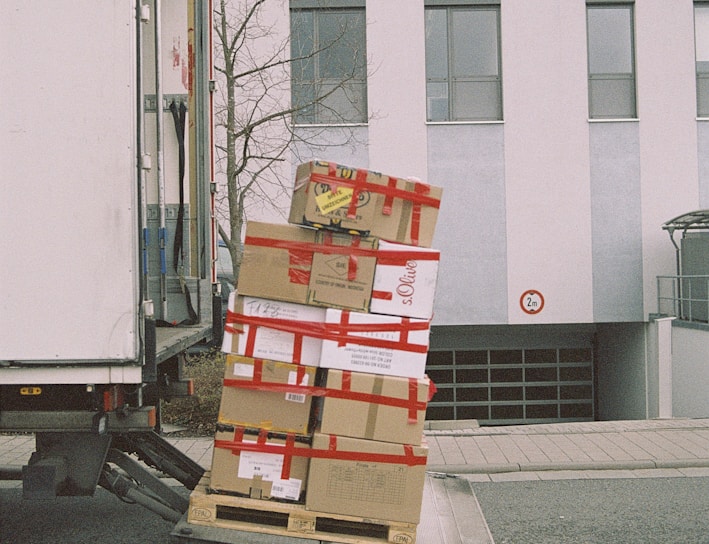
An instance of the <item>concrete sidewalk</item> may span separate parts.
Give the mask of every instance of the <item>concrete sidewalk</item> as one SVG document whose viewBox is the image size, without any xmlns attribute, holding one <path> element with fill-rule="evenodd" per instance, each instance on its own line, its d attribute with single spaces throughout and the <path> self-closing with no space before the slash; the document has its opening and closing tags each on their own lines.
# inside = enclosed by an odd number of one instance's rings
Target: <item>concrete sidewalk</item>
<svg viewBox="0 0 709 544">
<path fill-rule="evenodd" d="M 483 427 L 460 428 L 445 430 L 427 430 L 426 435 L 429 448 L 428 471 L 452 474 L 479 475 L 476 479 L 494 481 L 517 478 L 522 474 L 536 474 L 538 479 L 544 479 L 544 473 L 555 473 L 556 477 L 589 477 L 581 473 L 588 471 L 614 471 L 615 477 L 681 476 L 709 476 L 709 419 L 669 419 Z M 0 435 L 0 466 L 26 464 L 34 448 L 34 438 L 30 435 Z M 167 433 L 167 439 L 206 469 L 211 467 L 213 440 L 209 437 L 171 437 Z"/>
</svg>

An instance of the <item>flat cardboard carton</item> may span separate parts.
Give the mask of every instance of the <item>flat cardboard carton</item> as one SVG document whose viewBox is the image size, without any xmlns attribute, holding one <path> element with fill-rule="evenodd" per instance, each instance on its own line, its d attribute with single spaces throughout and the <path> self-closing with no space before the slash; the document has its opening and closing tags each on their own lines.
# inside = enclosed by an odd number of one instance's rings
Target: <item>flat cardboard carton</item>
<svg viewBox="0 0 709 544">
<path fill-rule="evenodd" d="M 328 394 L 336 391 L 337 395 L 324 395 L 319 431 L 324 433 L 394 443 L 420 445 L 422 440 L 426 409 L 428 403 L 430 382 L 428 378 L 419 379 L 385 376 L 366 373 L 328 369 L 325 384 Z"/>
<path fill-rule="evenodd" d="M 421 511 L 428 445 L 410 446 L 323 434 L 315 432 L 312 445 L 314 453 L 326 452 L 325 456 L 314 456 L 311 462 L 307 486 L 306 510 L 365 517 L 371 519 L 419 523 Z"/>
<path fill-rule="evenodd" d="M 373 313 L 427 319 L 432 318 L 440 255 L 438 250 L 428 249 L 382 241 L 379 244 L 377 265 L 375 271 L 372 298 L 369 311 Z M 404 258 L 391 258 L 397 254 Z"/>
<path fill-rule="evenodd" d="M 242 295 L 310 305 L 368 311 L 373 283 L 378 239 L 370 237 L 355 236 L 303 227 L 255 222 L 247 222 L 243 259 L 238 280 L 237 292 Z"/>
<path fill-rule="evenodd" d="M 310 437 L 304 436 L 267 433 L 262 430 L 218 427 L 215 438 L 210 484 L 210 488 L 216 491 L 246 496 L 257 499 L 273 499 L 302 502 L 304 498 L 310 459 L 305 455 L 292 455 L 294 447 L 310 449 Z"/>
<path fill-rule="evenodd" d="M 218 422 L 231 425 L 266 429 L 271 431 L 302 434 L 310 432 L 313 423 L 312 408 L 313 397 L 308 390 L 315 385 L 316 368 L 268 360 L 229 355 L 226 359 L 224 381 L 218 418 Z"/>
<path fill-rule="evenodd" d="M 410 378 L 424 378 L 429 339 L 430 322 L 426 320 L 415 319 L 347 311 L 329 308 L 326 313 L 326 325 L 331 330 L 328 338 L 323 340 L 320 361 L 320 367 Z"/>
<path fill-rule="evenodd" d="M 326 308 L 258 298 L 238 296 L 233 291 L 230 295 L 222 351 L 244 356 L 318 367 L 322 345 L 322 339 L 311 334 L 312 323 L 325 323 Z"/>
<path fill-rule="evenodd" d="M 404 179 L 361 169 L 356 169 L 330 162 L 312 161 L 300 165 L 297 169 L 289 219 L 292 224 L 312 225 L 347 232 L 356 231 L 390 241 L 417 246 L 431 247 L 443 189 L 412 179 Z"/>
</svg>

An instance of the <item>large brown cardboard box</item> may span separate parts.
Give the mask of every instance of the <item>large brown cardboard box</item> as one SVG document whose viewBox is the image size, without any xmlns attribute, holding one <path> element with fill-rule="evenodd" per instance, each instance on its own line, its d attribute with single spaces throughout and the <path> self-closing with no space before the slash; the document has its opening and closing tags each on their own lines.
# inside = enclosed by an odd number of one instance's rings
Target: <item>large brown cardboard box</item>
<svg viewBox="0 0 709 544">
<path fill-rule="evenodd" d="M 247 222 L 243 259 L 238 280 L 237 291 L 239 295 L 321 306 L 367 311 L 370 303 L 376 263 L 376 250 L 379 241 L 374 237 L 355 236 L 303 227 L 256 222 Z"/>
<path fill-rule="evenodd" d="M 322 338 L 313 334 L 316 325 L 325 323 L 326 308 L 258 298 L 237 296 L 235 291 L 229 295 L 228 309 L 222 346 L 222 351 L 249 357 L 260 358 L 315 367 L 319 366 Z"/>
<path fill-rule="evenodd" d="M 309 433 L 313 422 L 311 389 L 315 384 L 316 368 L 307 366 L 232 355 L 228 355 L 226 359 L 224 381 L 218 418 L 218 422 L 231 425 L 260 428 L 278 432 L 305 434 Z"/>
<path fill-rule="evenodd" d="M 247 496 L 257 499 L 274 499 L 300 502 L 304 500 L 309 464 L 308 455 L 297 455 L 310 450 L 310 437 L 301 435 L 270 433 L 263 430 L 219 426 L 215 435 L 210 482 L 210 488 L 215 491 Z"/>
<path fill-rule="evenodd" d="M 428 447 L 425 442 L 420 446 L 412 446 L 329 435 L 315 432 L 312 445 L 314 455 L 311 461 L 306 494 L 306 509 L 310 511 L 358 516 L 373 519 L 419 523 L 423 495 Z"/>
<path fill-rule="evenodd" d="M 355 169 L 332 162 L 312 161 L 300 165 L 297 169 L 289 218 L 291 224 L 313 225 L 347 232 L 356 231 L 390 241 L 417 246 L 431 247 L 443 189 L 416 180 L 400 178 L 362 169 Z"/>
<path fill-rule="evenodd" d="M 384 376 L 365 373 L 328 369 L 325 383 L 326 391 L 323 402 L 319 429 L 322 433 L 394 443 L 420 445 L 422 439 L 430 382 L 428 378 L 419 379 Z"/>
</svg>

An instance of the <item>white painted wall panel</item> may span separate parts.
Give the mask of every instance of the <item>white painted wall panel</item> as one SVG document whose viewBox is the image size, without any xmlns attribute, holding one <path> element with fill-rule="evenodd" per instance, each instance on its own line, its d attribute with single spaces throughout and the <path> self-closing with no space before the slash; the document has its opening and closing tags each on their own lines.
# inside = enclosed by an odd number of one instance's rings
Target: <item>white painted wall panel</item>
<svg viewBox="0 0 709 544">
<path fill-rule="evenodd" d="M 367 4 L 367 51 L 371 64 L 368 78 L 369 132 L 369 168 L 400 177 L 414 176 L 426 181 L 426 136 L 425 125 L 426 114 L 424 6 L 423 0 L 410 0 L 404 3 L 375 1 L 369 0 Z"/>
<path fill-rule="evenodd" d="M 697 208 L 699 200 L 694 53 L 693 2 L 668 2 L 664 0 L 646 0 L 636 3 L 636 31 L 639 126 L 642 185 L 641 192 L 645 315 L 656 310 L 656 275 L 675 274 L 674 253 L 661 226 L 667 220 Z M 669 36 L 673 39 L 657 39 Z"/>
<path fill-rule="evenodd" d="M 135 359 L 137 355 L 137 277 L 135 167 L 134 7 L 131 1 L 99 2 L 92 1 L 52 2 L 47 1 L 0 2 L 0 166 L 2 189 L 0 206 L 0 328 L 0 359 L 37 360 Z"/>
<path fill-rule="evenodd" d="M 593 318 L 592 289 L 589 151 L 587 115 L 586 52 L 586 27 L 585 4 L 581 2 L 507 0 L 502 3 L 502 40 L 505 119 L 505 161 L 506 185 L 509 323 L 550 323 L 591 322 Z M 531 288 L 544 294 L 544 310 L 533 315 L 525 314 L 520 307 L 520 295 Z"/>
</svg>

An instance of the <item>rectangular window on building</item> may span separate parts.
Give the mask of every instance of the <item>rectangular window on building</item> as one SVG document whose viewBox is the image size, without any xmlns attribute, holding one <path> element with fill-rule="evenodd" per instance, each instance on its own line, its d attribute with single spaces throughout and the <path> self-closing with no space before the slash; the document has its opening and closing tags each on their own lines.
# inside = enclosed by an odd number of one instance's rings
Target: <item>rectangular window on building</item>
<svg viewBox="0 0 709 544">
<path fill-rule="evenodd" d="M 588 75 L 589 91 L 589 118 L 594 119 L 608 119 L 637 118 L 634 49 L 633 10 L 632 4 L 623 4 L 605 3 L 605 4 L 587 4 Z"/>
<path fill-rule="evenodd" d="M 697 100 L 697 115 L 700 117 L 709 117 L 709 3 L 697 3 L 694 8 L 695 18 L 695 50 L 696 72 Z"/>
<path fill-rule="evenodd" d="M 292 104 L 297 110 L 294 114 L 294 123 L 299 124 L 328 124 L 365 123 L 367 119 L 367 70 L 365 8 L 356 6 L 364 2 L 337 2 L 338 5 L 356 4 L 355 7 L 302 8 L 293 6 L 319 4 L 311 2 L 291 2 L 291 88 Z"/>
<path fill-rule="evenodd" d="M 465 5 L 461 2 L 448 6 L 440 1 L 428 1 L 425 10 L 427 105 L 427 121 L 486 121 L 502 119 L 502 94 L 500 40 L 500 5 Z"/>
</svg>

